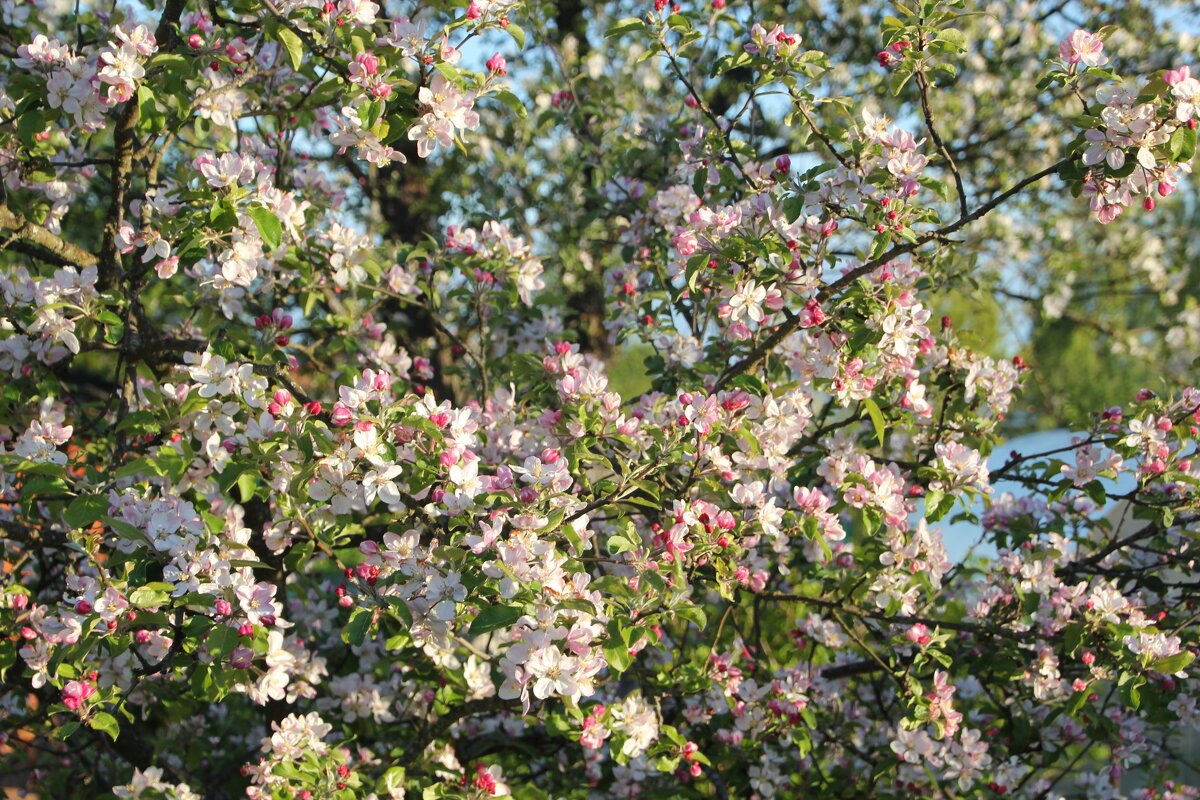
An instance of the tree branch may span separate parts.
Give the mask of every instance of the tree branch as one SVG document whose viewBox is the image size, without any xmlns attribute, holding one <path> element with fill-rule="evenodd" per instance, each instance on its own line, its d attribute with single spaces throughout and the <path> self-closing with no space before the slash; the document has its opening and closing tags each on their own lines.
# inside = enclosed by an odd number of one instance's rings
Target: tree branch
<svg viewBox="0 0 1200 800">
<path fill-rule="evenodd" d="M 97 265 L 98 259 L 94 254 L 67 241 L 43 227 L 27 220 L 22 216 L 14 213 L 5 205 L 0 205 L 0 229 L 12 231 L 11 239 L 30 243 L 33 247 L 17 248 L 30 255 L 61 265 L 73 265 L 83 268 Z"/>
<path fill-rule="evenodd" d="M 882 255 L 846 272 L 841 278 L 824 286 L 816 295 L 817 302 L 823 302 L 864 275 L 900 256 L 911 252 L 928 243 L 946 237 L 985 215 L 1030 185 L 1054 173 L 1071 161 L 1073 157 L 1067 157 L 1029 176 L 955 222 L 920 236 L 913 242 L 896 245 Z M 785 339 L 801 327 L 802 316 L 796 316 L 781 324 L 743 359 L 725 370 L 717 382 L 714 389 L 721 390 L 735 377 L 753 370 Z"/>
</svg>

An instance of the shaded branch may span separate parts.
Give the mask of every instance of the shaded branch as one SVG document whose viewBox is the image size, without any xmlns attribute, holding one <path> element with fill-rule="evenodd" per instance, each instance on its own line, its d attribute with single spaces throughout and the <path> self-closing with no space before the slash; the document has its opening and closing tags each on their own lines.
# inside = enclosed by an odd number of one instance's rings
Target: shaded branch
<svg viewBox="0 0 1200 800">
<path fill-rule="evenodd" d="M 34 257 L 60 265 L 73 265 L 83 268 L 98 265 L 98 259 L 96 255 L 63 239 L 45 228 L 27 220 L 22 216 L 14 213 L 5 205 L 0 205 L 0 230 L 12 231 L 9 239 L 13 248 Z"/>
</svg>

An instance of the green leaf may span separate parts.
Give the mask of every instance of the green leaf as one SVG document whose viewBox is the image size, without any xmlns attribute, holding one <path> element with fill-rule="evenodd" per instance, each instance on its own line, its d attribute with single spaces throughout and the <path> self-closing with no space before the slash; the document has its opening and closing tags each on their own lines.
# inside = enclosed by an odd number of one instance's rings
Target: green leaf
<svg viewBox="0 0 1200 800">
<path fill-rule="evenodd" d="M 186 69 L 187 65 L 187 60 L 181 55 L 163 52 L 159 52 L 146 62 L 145 68 L 148 73 L 160 68 L 167 69 Z"/>
<path fill-rule="evenodd" d="M 241 502 L 246 503 L 253 497 L 257 483 L 257 476 L 255 472 L 251 471 L 245 471 L 238 476 L 237 481 Z"/>
<path fill-rule="evenodd" d="M 146 534 L 134 526 L 126 522 L 106 516 L 104 518 L 105 523 L 111 527 L 124 538 L 138 542 L 146 542 L 148 538 Z"/>
<path fill-rule="evenodd" d="M 468 631 L 468 636 L 476 636 L 502 628 L 510 627 L 525 613 L 521 607 L 493 605 L 483 608 L 473 621 Z"/>
<path fill-rule="evenodd" d="M 293 70 L 298 71 L 302 65 L 304 52 L 302 41 L 296 33 L 286 27 L 280 26 L 275 33 L 275 37 L 284 47 L 288 54 Z"/>
<path fill-rule="evenodd" d="M 495 98 L 504 104 L 521 118 L 526 118 L 528 113 L 526 106 L 511 92 L 506 90 L 500 90 L 495 93 Z"/>
<path fill-rule="evenodd" d="M 365 640 L 368 631 L 374 618 L 374 612 L 368 608 L 356 607 L 352 613 L 344 634 L 345 641 L 354 646 L 361 646 Z"/>
<path fill-rule="evenodd" d="M 519 50 L 523 50 L 526 42 L 526 32 L 520 27 L 511 21 L 503 28 L 513 39 Z"/>
<path fill-rule="evenodd" d="M 952 28 L 948 28 L 939 32 L 935 40 L 945 42 L 957 51 L 962 52 L 966 52 L 966 36 L 962 31 Z"/>
<path fill-rule="evenodd" d="M 799 217 L 803 211 L 805 205 L 803 196 L 797 195 L 793 195 L 788 197 L 783 201 L 782 208 L 785 218 L 789 224 L 795 222 Z"/>
<path fill-rule="evenodd" d="M 220 662 L 229 656 L 238 645 L 240 637 L 236 630 L 226 625 L 218 624 L 209 632 L 205 641 L 205 646 L 215 661 Z"/>
<path fill-rule="evenodd" d="M 142 85 L 138 87 L 137 96 L 140 113 L 145 117 L 152 116 L 156 110 L 155 100 L 153 91 L 147 85 Z"/>
<path fill-rule="evenodd" d="M 884 417 L 881 410 L 876 402 L 873 398 L 867 398 L 863 400 L 863 404 L 873 423 L 877 439 L 880 445 L 883 446 L 886 430 L 886 425 Z"/>
<path fill-rule="evenodd" d="M 5 674 L 10 667 L 17 663 L 17 652 L 15 647 L 10 643 L 6 641 L 0 641 L 0 680 L 3 680 Z"/>
<path fill-rule="evenodd" d="M 120 420 L 116 428 L 117 431 L 128 430 L 138 434 L 155 433 L 161 431 L 161 425 L 153 412 L 146 410 L 141 410 L 129 414 Z M 122 325 L 120 318 L 111 312 L 105 312 L 97 315 L 98 320 L 110 324 Z"/>
<path fill-rule="evenodd" d="M 1189 651 L 1183 651 L 1174 655 L 1156 660 L 1150 664 L 1150 668 L 1156 671 L 1166 674 L 1174 674 L 1179 672 L 1191 664 L 1195 660 L 1195 655 Z"/>
<path fill-rule="evenodd" d="M 607 542 L 607 549 L 610 555 L 615 555 L 637 549 L 638 545 L 621 535 L 612 535 Z"/>
<path fill-rule="evenodd" d="M 703 609 L 697 606 L 688 605 L 674 609 L 675 614 L 680 618 L 693 623 L 702 631 L 705 629 L 707 622 L 707 617 Z"/>
<path fill-rule="evenodd" d="M 635 31 L 640 30 L 645 27 L 645 23 L 641 18 L 635 17 L 625 18 L 620 20 L 608 29 L 605 34 L 605 38 L 611 38 Z"/>
<path fill-rule="evenodd" d="M 106 497 L 101 495 L 84 495 L 73 500 L 64 511 L 63 518 L 72 528 L 85 528 L 98 521 L 108 512 L 109 503 Z"/>
<path fill-rule="evenodd" d="M 1069 655 L 1074 655 L 1081 644 L 1083 639 L 1084 627 L 1082 623 L 1074 623 L 1063 630 L 1063 641 L 1064 651 Z"/>
<path fill-rule="evenodd" d="M 147 586 L 137 588 L 129 595 L 128 600 L 131 605 L 141 608 L 154 607 L 160 607 L 169 603 L 170 597 L 168 593 L 157 589 L 151 588 Z"/>
<path fill-rule="evenodd" d="M 871 248 L 869 252 L 869 258 L 873 260 L 881 255 L 887 250 L 891 240 L 887 233 L 881 233 L 874 237 Z"/>
<path fill-rule="evenodd" d="M 946 495 L 940 490 L 934 489 L 929 491 L 925 498 L 925 516 L 929 522 L 935 522 L 943 516 L 945 512 L 940 510 Z"/>
<path fill-rule="evenodd" d="M 22 115 L 18 123 L 18 135 L 23 144 L 28 148 L 33 148 L 36 143 L 34 137 L 46 129 L 46 124 L 45 119 L 42 114 L 36 111 L 31 111 Z"/>
<path fill-rule="evenodd" d="M 107 733 L 114 741 L 118 738 L 119 732 L 119 724 L 116 718 L 110 714 L 101 711 L 96 713 L 88 722 L 89 726 L 94 729 Z"/>
<path fill-rule="evenodd" d="M 606 659 L 609 665 L 615 672 L 620 673 L 628 669 L 632 663 L 633 657 L 629 652 L 628 646 L 623 642 L 618 639 L 611 639 L 606 641 L 603 647 Z"/>
<path fill-rule="evenodd" d="M 405 777 L 405 767 L 390 767 L 378 780 L 376 787 L 376 792 L 383 796 L 388 797 L 402 796 L 404 787 Z"/>
<path fill-rule="evenodd" d="M 609 622 L 607 629 L 610 636 L 603 645 L 605 657 L 611 669 L 618 673 L 623 672 L 632 664 L 633 658 L 629 651 L 629 630 L 622 628 L 618 620 L 614 619 Z"/>
<path fill-rule="evenodd" d="M 248 213 L 254 220 L 259 233 L 269 251 L 273 251 L 279 247 L 282 240 L 283 228 L 277 216 L 268 209 L 256 206 L 249 209 Z"/>
<path fill-rule="evenodd" d="M 1194 157 L 1197 147 L 1197 130 L 1186 127 L 1179 127 L 1167 143 L 1167 151 L 1171 160 L 1178 163 L 1190 161 Z"/>
</svg>

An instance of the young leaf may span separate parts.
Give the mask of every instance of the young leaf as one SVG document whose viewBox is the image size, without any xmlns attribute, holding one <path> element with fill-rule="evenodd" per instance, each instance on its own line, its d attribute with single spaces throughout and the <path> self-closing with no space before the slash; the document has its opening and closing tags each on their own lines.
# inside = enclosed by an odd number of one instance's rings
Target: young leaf
<svg viewBox="0 0 1200 800">
<path fill-rule="evenodd" d="M 483 608 L 473 621 L 468 631 L 468 636 L 476 636 L 513 625 L 525 612 L 520 608 L 513 606 L 492 605 Z"/>
<path fill-rule="evenodd" d="M 254 220 L 259 233 L 268 251 L 273 251 L 280 246 L 283 231 L 282 226 L 277 216 L 266 208 L 256 206 L 249 209 L 248 213 Z"/>
</svg>

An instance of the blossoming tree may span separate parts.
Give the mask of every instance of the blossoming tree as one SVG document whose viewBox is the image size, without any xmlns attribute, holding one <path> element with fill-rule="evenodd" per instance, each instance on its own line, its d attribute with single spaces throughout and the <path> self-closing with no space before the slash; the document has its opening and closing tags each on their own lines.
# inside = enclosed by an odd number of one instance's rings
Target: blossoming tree
<svg viewBox="0 0 1200 800">
<path fill-rule="evenodd" d="M 1035 16 L 1062 41 L 1025 36 L 1019 80 L 1002 91 L 1032 105 L 1040 146 L 1026 145 L 1010 124 L 966 130 L 956 109 L 987 104 L 955 81 L 1002 56 L 1004 21 L 957 1 L 898 4 L 826 43 L 729 1 L 626 9 L 494 1 L 384 6 L 365 0 L 168 0 L 151 8 L 1 4 L 0 141 L 0 368 L 6 373 L 0 423 L 0 771 L 10 786 L 57 798 L 634 798 L 1198 796 L 1180 771 L 1178 730 L 1200 723 L 1190 666 L 1199 643 L 1191 543 L 1198 529 L 1200 391 L 1174 379 L 1195 354 L 1187 286 L 1150 283 L 1162 328 L 1119 332 L 1162 356 L 1153 386 L 1083 419 L 1069 447 L 990 459 L 1029 371 L 1022 359 L 996 356 L 1012 336 L 980 345 L 969 316 L 934 318 L 953 293 L 1019 266 L 1019 254 L 980 243 L 1001 227 L 1041 230 L 1086 215 L 1085 243 L 1148 229 L 1154 242 L 1196 151 L 1200 83 L 1181 60 L 1124 71 L 1119 30 L 1075 27 L 1067 3 Z M 451 211 L 429 237 L 412 224 L 416 185 L 453 195 Z M 952 563 L 939 530 L 950 519 L 977 532 L 981 556 Z M 608 377 L 637 350 L 646 353 L 644 386 Z M 586 50 L 622 55 L 626 79 L 604 76 Z"/>
</svg>

